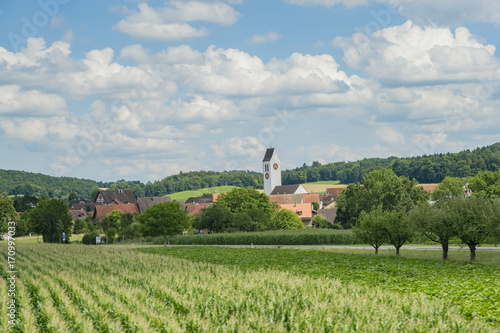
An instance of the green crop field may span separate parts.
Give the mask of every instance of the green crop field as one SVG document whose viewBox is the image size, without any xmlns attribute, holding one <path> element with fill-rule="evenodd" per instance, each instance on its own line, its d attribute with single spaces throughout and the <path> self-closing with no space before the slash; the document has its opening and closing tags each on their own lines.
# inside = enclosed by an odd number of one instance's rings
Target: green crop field
<svg viewBox="0 0 500 333">
<path fill-rule="evenodd" d="M 205 188 L 197 190 L 193 190 L 178 192 L 170 194 L 168 195 L 170 196 L 172 200 L 180 201 L 184 201 L 191 197 L 195 197 L 203 195 L 205 193 L 225 193 L 230 191 L 235 188 L 237 187 L 235 186 L 218 186 L 220 187 L 215 187 Z"/>
<path fill-rule="evenodd" d="M 338 279 L 344 283 L 355 282 L 362 285 L 400 293 L 404 295 L 411 293 L 419 293 L 450 302 L 459 309 L 465 318 L 473 318 L 480 317 L 500 325 L 500 266 L 476 264 L 460 262 L 448 262 L 381 256 L 347 254 L 328 251 L 281 249 L 249 248 L 191 247 L 172 247 L 170 248 L 152 248 L 139 250 L 145 252 L 163 254 L 191 260 L 227 265 L 243 268 L 249 271 L 261 270 L 263 268 L 277 270 L 315 277 Z"/>
<path fill-rule="evenodd" d="M 333 244 L 340 245 L 344 245 L 361 244 L 360 240 L 355 237 L 351 230 L 337 230 L 327 229 L 305 228 L 307 229 L 285 230 L 279 230 L 259 232 L 246 232 L 224 233 L 204 235 L 183 235 L 175 236 L 170 239 L 170 244 L 181 245 L 275 245 L 329 245 Z M 157 244 L 164 244 L 164 237 L 158 237 L 153 241 Z"/>
<path fill-rule="evenodd" d="M 430 297 L 421 292 L 405 292 L 379 287 L 375 281 L 371 284 L 348 281 L 332 276 L 299 272 L 286 269 L 252 265 L 253 269 L 176 258 L 184 251 L 186 255 L 201 255 L 213 259 L 212 249 L 218 248 L 191 247 L 160 249 L 162 253 L 147 253 L 108 246 L 33 244 L 17 244 L 16 249 L 16 296 L 9 299 L 7 291 L 9 284 L 5 279 L 0 285 L 0 331 L 5 332 L 494 332 L 499 330 L 494 322 L 487 322 L 484 316 L 467 317 L 454 303 L 452 298 Z M 251 257 L 263 264 L 260 250 L 255 252 L 231 251 L 225 253 L 233 260 L 237 257 L 244 261 Z M 10 324 L 5 314 L 12 298 L 17 306 L 15 325 Z M 5 245 L 1 245 L 0 273 L 7 277 L 7 253 Z M 298 253 L 274 249 L 288 256 L 294 256 Z M 300 265 L 305 264 L 299 255 L 297 259 Z M 481 283 L 482 275 L 478 273 L 479 280 L 475 284 Z"/>
</svg>

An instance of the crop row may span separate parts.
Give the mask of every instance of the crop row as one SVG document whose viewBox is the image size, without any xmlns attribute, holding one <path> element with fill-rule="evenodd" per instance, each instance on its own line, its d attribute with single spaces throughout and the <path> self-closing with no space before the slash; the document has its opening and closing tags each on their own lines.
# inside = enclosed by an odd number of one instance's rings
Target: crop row
<svg viewBox="0 0 500 333">
<path fill-rule="evenodd" d="M 174 247 L 146 248 L 138 251 L 177 257 L 195 261 L 229 265 L 249 270 L 271 269 L 306 274 L 310 276 L 335 278 L 347 283 L 353 281 L 370 286 L 375 286 L 404 293 L 417 292 L 451 301 L 468 317 L 480 317 L 500 324 L 500 266 L 453 262 L 434 261 L 393 257 L 381 257 L 338 253 L 321 250 L 302 250 L 284 249 L 199 247 Z"/>
<path fill-rule="evenodd" d="M 21 307 L 24 315 L 22 322 L 24 331 L 46 331 L 63 329 L 72 332 L 152 332 L 231 332 L 254 331 L 268 332 L 323 331 L 348 332 L 356 331 L 371 332 L 431 332 L 435 331 L 450 332 L 494 331 L 494 327 L 482 320 L 464 319 L 447 300 L 435 300 L 418 293 L 406 294 L 387 291 L 377 287 L 359 285 L 321 276 L 314 277 L 306 275 L 274 270 L 245 271 L 238 268 L 190 261 L 173 257 L 107 247 L 68 246 L 41 244 L 18 245 Z"/>
<path fill-rule="evenodd" d="M 341 245 L 345 245 L 360 244 L 359 239 L 349 230 L 313 229 L 301 229 L 297 230 L 285 230 L 258 232 L 225 233 L 204 235 L 175 236 L 170 239 L 171 244 L 184 245 L 239 245 L 244 244 L 248 245 L 252 244 L 257 245 L 330 245 L 334 244 Z M 152 241 L 157 244 L 163 244 L 165 238 L 159 237 Z"/>
</svg>

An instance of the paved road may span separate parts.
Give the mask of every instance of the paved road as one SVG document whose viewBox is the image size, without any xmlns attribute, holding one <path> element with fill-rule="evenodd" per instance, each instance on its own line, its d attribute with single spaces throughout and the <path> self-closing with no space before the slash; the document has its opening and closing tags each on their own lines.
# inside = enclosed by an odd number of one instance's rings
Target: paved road
<svg viewBox="0 0 500 333">
<path fill-rule="evenodd" d="M 366 249 L 373 250 L 373 247 L 369 246 L 349 246 L 337 245 L 315 246 L 310 246 L 306 245 L 302 246 L 298 245 L 283 245 L 279 246 L 273 245 L 253 245 L 254 248 L 273 248 L 296 249 Z M 404 246 L 400 249 L 405 250 L 431 250 L 442 251 L 442 248 L 439 246 Z M 476 251 L 500 251 L 500 247 L 477 247 Z M 469 251 L 468 247 L 449 246 L 449 251 Z M 223 247 L 250 248 L 253 246 L 251 245 L 217 245 Z M 378 250 L 389 249 L 394 249 L 394 246 L 381 246 Z"/>
</svg>

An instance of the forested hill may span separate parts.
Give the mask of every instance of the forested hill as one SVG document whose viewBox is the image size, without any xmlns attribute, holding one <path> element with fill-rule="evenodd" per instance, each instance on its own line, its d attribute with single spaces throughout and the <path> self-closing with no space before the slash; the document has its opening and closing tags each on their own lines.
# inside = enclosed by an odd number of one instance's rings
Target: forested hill
<svg viewBox="0 0 500 333">
<path fill-rule="evenodd" d="M 500 166 L 500 142 L 496 144 L 472 150 L 467 150 L 457 153 L 451 153 L 405 158 L 390 157 L 385 159 L 375 158 L 365 159 L 354 162 L 340 162 L 322 165 L 317 162 L 313 162 L 312 166 L 306 166 L 282 172 L 282 181 L 283 185 L 318 181 L 337 180 L 344 184 L 360 182 L 365 174 L 377 169 L 386 168 L 392 169 L 399 176 L 407 176 L 411 179 L 415 178 L 420 183 L 439 183 L 447 176 L 456 177 L 466 177 L 473 176 L 480 171 L 496 171 Z"/>
<path fill-rule="evenodd" d="M 90 198 L 93 190 L 98 187 L 98 183 L 92 180 L 88 180 L 70 177 L 55 177 L 46 175 L 39 173 L 35 173 L 11 170 L 4 170 L 0 169 L 0 194 L 16 195 L 16 194 L 40 196 L 45 193 L 51 197 L 59 197 L 67 195 L 72 192 L 76 192 L 81 196 L 85 198 Z"/>
<path fill-rule="evenodd" d="M 316 161 L 310 166 L 304 165 L 299 168 L 282 171 L 282 181 L 283 185 L 320 181 L 338 180 L 342 183 L 360 182 L 365 174 L 377 169 L 390 168 L 399 176 L 406 176 L 417 179 L 421 183 L 439 183 L 445 176 L 462 177 L 473 176 L 483 170 L 496 171 L 500 165 L 500 142 L 496 144 L 471 151 L 467 150 L 457 153 L 452 153 L 406 158 L 391 157 L 386 159 L 374 158 L 366 159 L 354 162 L 340 162 L 322 165 Z M 27 172 L 7 170 L 0 170 L 0 193 L 11 195 L 22 194 L 39 196 L 45 194 L 54 197 L 62 197 L 74 192 L 79 196 L 87 199 L 91 199 L 99 186 L 114 189 L 125 188 L 133 190 L 136 196 L 160 196 L 187 190 L 196 190 L 208 187 L 230 185 L 244 187 L 251 186 L 258 189 L 263 187 L 262 173 L 247 171 L 193 171 L 170 176 L 158 181 L 145 184 L 138 181 L 128 181 L 122 180 L 112 183 L 106 183 L 69 177 L 55 177 Z M 260 165 L 260 161 L 256 161 L 256 165 Z"/>
</svg>

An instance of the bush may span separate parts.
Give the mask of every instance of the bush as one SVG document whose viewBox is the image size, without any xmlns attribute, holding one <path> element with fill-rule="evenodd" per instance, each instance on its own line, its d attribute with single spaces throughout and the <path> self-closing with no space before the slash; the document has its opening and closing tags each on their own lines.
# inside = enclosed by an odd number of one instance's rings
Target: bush
<svg viewBox="0 0 500 333">
<path fill-rule="evenodd" d="M 96 237 L 100 236 L 98 235 L 100 234 L 96 231 L 92 231 L 92 232 L 85 234 L 82 239 L 82 243 L 86 245 L 96 245 Z"/>
</svg>

